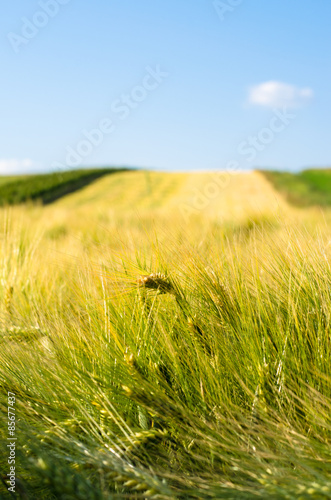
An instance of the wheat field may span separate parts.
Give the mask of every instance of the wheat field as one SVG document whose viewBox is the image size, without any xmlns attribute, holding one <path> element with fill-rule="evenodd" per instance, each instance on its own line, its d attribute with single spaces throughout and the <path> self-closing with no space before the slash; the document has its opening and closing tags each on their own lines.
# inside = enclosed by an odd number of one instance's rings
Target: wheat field
<svg viewBox="0 0 331 500">
<path fill-rule="evenodd" d="M 291 208 L 259 172 L 227 174 L 221 180 L 213 173 L 168 173 L 140 171 L 118 173 L 101 178 L 85 188 L 44 207 L 30 204 L 0 209 L 1 307 L 0 368 L 1 400 L 1 498 L 14 498 L 6 489 L 8 477 L 8 392 L 15 394 L 16 416 L 16 497 L 27 499 L 218 499 L 331 499 L 331 338 L 331 219 L 329 210 Z"/>
</svg>

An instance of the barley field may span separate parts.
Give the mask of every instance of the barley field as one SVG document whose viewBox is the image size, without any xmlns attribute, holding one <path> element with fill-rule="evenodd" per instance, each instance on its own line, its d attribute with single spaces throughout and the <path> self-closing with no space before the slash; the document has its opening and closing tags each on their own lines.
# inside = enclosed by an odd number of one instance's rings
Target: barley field
<svg viewBox="0 0 331 500">
<path fill-rule="evenodd" d="M 0 208 L 1 267 L 0 354 L 1 415 L 0 498 L 84 500 L 111 499 L 331 499 L 331 209 L 292 206 L 260 172 L 228 174 L 218 185 L 213 173 L 172 173 L 129 171 L 104 176 L 84 188 L 45 206 L 30 203 Z M 15 407 L 16 465 L 16 493 L 9 492 L 8 407 Z M 8 404 L 8 392 L 15 398 Z"/>
</svg>

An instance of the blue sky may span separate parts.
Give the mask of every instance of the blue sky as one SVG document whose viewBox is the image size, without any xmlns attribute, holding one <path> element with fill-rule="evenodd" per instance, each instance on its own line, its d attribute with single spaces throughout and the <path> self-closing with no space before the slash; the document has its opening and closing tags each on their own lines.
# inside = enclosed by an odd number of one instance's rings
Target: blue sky
<svg viewBox="0 0 331 500">
<path fill-rule="evenodd" d="M 38 0 L 12 0 L 2 5 L 0 55 L 2 63 L 0 113 L 0 173 L 7 173 L 98 165 L 127 165 L 168 170 L 224 169 L 232 161 L 237 161 L 242 169 L 264 167 L 294 170 L 311 166 L 331 166 L 330 130 L 331 102 L 330 29 L 331 3 L 324 0 L 218 0 L 116 0 Z"/>
</svg>

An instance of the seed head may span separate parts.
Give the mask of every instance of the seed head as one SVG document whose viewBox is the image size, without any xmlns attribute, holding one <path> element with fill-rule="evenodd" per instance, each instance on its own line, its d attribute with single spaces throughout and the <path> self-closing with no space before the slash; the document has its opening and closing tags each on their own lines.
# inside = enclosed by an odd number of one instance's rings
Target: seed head
<svg viewBox="0 0 331 500">
<path fill-rule="evenodd" d="M 138 287 L 143 287 L 149 289 L 156 290 L 160 293 L 176 293 L 172 284 L 171 284 L 166 276 L 160 273 L 152 273 L 154 274 L 140 276 L 137 280 Z"/>
<path fill-rule="evenodd" d="M 4 302 L 5 308 L 8 314 L 12 313 L 11 312 L 12 304 L 12 299 L 14 290 L 13 286 L 8 286 L 5 293 Z"/>
</svg>

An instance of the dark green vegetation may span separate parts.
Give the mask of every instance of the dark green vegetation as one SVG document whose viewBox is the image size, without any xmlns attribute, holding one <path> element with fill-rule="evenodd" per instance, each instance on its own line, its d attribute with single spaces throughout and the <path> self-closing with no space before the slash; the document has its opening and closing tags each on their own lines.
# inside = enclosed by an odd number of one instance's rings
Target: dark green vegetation
<svg viewBox="0 0 331 500">
<path fill-rule="evenodd" d="M 294 205 L 301 207 L 314 206 L 331 206 L 331 169 L 311 169 L 295 174 L 287 172 L 267 171 L 261 171 L 265 176 L 274 186 L 278 190 L 285 196 L 288 201 Z"/>
<path fill-rule="evenodd" d="M 126 170 L 125 168 L 103 168 L 101 169 L 84 169 L 44 174 L 23 176 L 9 177 L 6 183 L 6 177 L 0 178 L 0 205 L 9 205 L 23 203 L 27 201 L 39 201 L 43 204 L 47 204 L 52 202 L 89 184 L 95 180 L 105 175 Z"/>
</svg>

